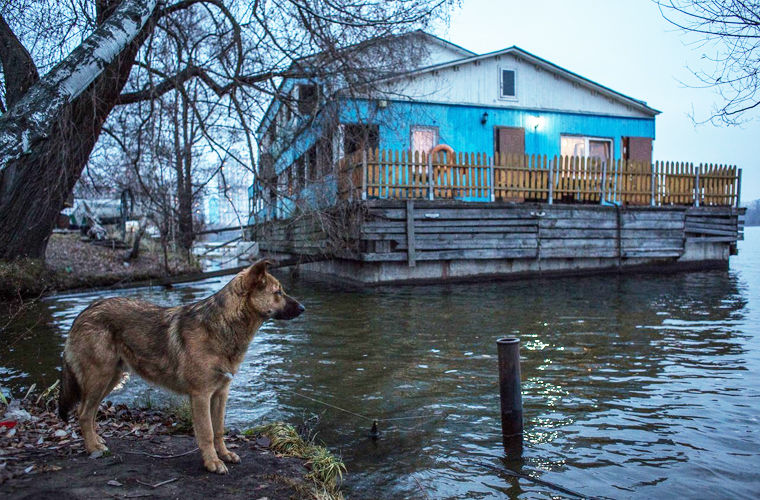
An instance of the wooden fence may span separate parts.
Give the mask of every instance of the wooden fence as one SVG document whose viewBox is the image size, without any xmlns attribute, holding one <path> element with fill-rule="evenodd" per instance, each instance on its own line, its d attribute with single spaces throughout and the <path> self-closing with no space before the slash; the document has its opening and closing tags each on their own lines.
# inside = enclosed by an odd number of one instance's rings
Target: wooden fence
<svg viewBox="0 0 760 500">
<path fill-rule="evenodd" d="M 739 206 L 741 170 L 734 166 L 677 162 L 638 162 L 617 160 L 607 163 L 593 158 L 535 155 L 509 155 L 497 154 L 492 157 L 482 153 L 434 154 L 406 151 L 376 150 L 355 152 L 342 160 L 339 166 L 338 191 L 341 199 L 456 199 L 468 201 L 522 201 L 594 203 L 633 205 L 674 205 Z"/>
</svg>

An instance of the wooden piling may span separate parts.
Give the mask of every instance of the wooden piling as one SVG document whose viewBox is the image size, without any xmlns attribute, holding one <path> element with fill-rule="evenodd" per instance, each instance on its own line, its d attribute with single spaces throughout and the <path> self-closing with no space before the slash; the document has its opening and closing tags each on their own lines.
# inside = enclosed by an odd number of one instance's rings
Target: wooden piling
<svg viewBox="0 0 760 500">
<path fill-rule="evenodd" d="M 497 345 L 499 369 L 499 377 L 501 408 L 501 417 L 503 444 L 508 459 L 518 458 L 522 455 L 523 437 L 523 427 L 520 362 L 519 355 L 519 338 L 502 338 L 497 340 Z"/>
</svg>

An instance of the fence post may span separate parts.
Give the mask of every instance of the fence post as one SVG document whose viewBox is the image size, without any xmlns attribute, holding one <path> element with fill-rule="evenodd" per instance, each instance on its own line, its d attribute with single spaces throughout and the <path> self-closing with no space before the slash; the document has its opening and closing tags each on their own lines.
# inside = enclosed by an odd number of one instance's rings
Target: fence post
<svg viewBox="0 0 760 500">
<path fill-rule="evenodd" d="M 553 172 L 556 165 L 556 155 L 552 160 L 549 168 L 548 179 L 548 204 L 553 204 Z"/>
<path fill-rule="evenodd" d="M 433 177 L 432 158 L 434 153 L 428 153 L 427 169 L 428 185 L 428 199 L 433 201 L 434 197 L 434 182 Z"/>
<path fill-rule="evenodd" d="M 522 410 L 520 360 L 519 355 L 519 338 L 502 338 L 497 340 L 498 359 L 502 433 L 504 449 L 509 459 L 519 458 L 522 454 L 523 438 L 523 425 Z"/>
<path fill-rule="evenodd" d="M 699 207 L 700 182 L 700 178 L 701 164 L 697 168 L 695 176 L 694 200 L 694 205 L 695 207 Z"/>
<path fill-rule="evenodd" d="M 737 192 L 736 199 L 736 207 L 738 208 L 740 207 L 741 195 L 741 190 L 742 172 L 742 168 L 739 168 L 737 174 L 737 185 L 736 194 Z"/>
<path fill-rule="evenodd" d="M 656 206 L 655 187 L 655 178 L 656 170 L 655 163 L 650 163 L 650 170 L 651 171 L 650 178 L 650 187 L 651 193 L 650 206 Z"/>
<path fill-rule="evenodd" d="M 362 151 L 362 178 L 361 197 L 362 201 L 367 199 L 367 151 L 366 149 Z"/>
<path fill-rule="evenodd" d="M 494 182 L 495 178 L 494 171 L 494 162 L 492 161 L 493 157 L 487 157 L 487 164 L 489 168 L 489 200 L 494 203 L 495 199 L 495 195 Z"/>
<path fill-rule="evenodd" d="M 600 190 L 600 205 L 604 205 L 606 200 L 605 199 L 605 195 L 606 191 L 605 187 L 606 181 L 606 175 L 607 165 L 606 161 L 602 161 L 602 170 Z"/>
</svg>

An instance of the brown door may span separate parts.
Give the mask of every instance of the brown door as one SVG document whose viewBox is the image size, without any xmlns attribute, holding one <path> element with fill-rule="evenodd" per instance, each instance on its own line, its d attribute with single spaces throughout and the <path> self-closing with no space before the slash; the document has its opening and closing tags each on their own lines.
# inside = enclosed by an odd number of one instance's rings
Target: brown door
<svg viewBox="0 0 760 500">
<path fill-rule="evenodd" d="M 651 163 L 652 159 L 652 139 L 645 137 L 623 137 L 623 158 L 626 160 L 647 162 Z"/>
<path fill-rule="evenodd" d="M 525 152 L 525 128 L 509 127 L 495 127 L 495 152 L 503 154 L 516 154 L 523 155 Z"/>
</svg>

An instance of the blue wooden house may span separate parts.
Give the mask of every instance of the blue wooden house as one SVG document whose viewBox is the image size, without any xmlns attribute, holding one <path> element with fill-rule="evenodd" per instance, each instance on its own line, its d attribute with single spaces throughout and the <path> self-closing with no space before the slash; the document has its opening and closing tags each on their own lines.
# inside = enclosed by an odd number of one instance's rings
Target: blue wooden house
<svg viewBox="0 0 760 500">
<path fill-rule="evenodd" d="M 257 130 L 260 148 L 258 177 L 249 190 L 252 221 L 288 217 L 294 205 L 300 202 L 312 205 L 329 204 L 337 198 L 338 183 L 335 169 L 343 158 L 357 151 L 375 148 L 424 153 L 440 150 L 495 155 L 558 155 L 592 159 L 605 163 L 621 160 L 651 162 L 657 111 L 641 100 L 630 97 L 561 67 L 515 46 L 480 55 L 424 32 L 413 32 L 398 38 L 399 43 L 412 43 L 423 50 L 416 67 L 382 77 L 366 88 L 343 90 L 343 81 L 287 79 L 280 84 L 279 98 L 273 99 Z M 484 198 L 475 196 L 461 199 L 477 201 Z"/>
</svg>

